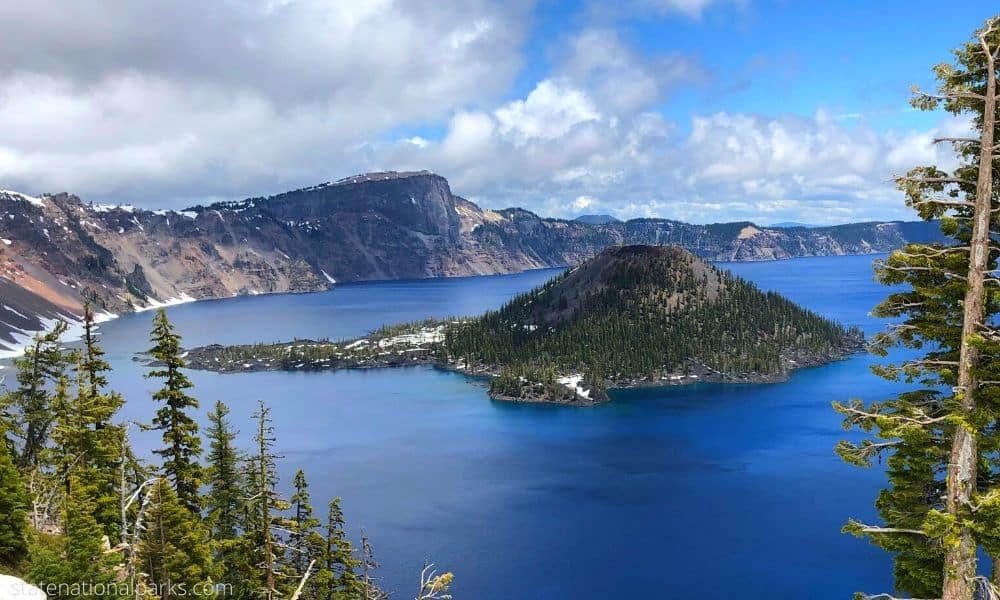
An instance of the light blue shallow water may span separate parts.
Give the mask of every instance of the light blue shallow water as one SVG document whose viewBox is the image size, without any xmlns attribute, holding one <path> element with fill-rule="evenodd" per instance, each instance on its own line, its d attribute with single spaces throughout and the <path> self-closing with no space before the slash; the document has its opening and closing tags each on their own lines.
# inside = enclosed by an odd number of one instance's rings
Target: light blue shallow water
<svg viewBox="0 0 1000 600">
<path fill-rule="evenodd" d="M 248 444 L 251 414 L 259 397 L 273 406 L 285 484 L 298 466 L 306 470 L 318 508 L 334 495 L 341 496 L 352 532 L 365 527 L 381 560 L 383 582 L 401 598 L 412 597 L 421 564 L 426 558 L 457 574 L 457 599 L 780 598 L 846 598 L 855 590 L 886 591 L 891 585 L 889 558 L 866 543 L 838 533 L 847 517 L 873 518 L 872 501 L 883 480 L 880 472 L 847 467 L 833 455 L 832 446 L 844 435 L 829 402 L 850 397 L 882 398 L 894 388 L 869 374 L 870 357 L 858 357 L 797 373 L 787 383 L 760 385 L 700 385 L 616 393 L 614 403 L 590 409 L 514 405 L 489 401 L 482 382 L 429 368 L 329 373 L 265 373 L 228 375 L 192 372 L 203 415 L 217 398 L 228 402 Z M 359 335 L 382 324 L 425 317 L 478 313 L 546 280 L 555 270 L 509 276 L 347 285 L 326 293 L 295 296 L 258 296 L 171 307 L 170 314 L 188 345 Z M 825 315 L 872 332 L 880 326 L 866 314 L 887 291 L 872 281 L 870 257 L 838 257 L 723 265 L 741 275 Z M 132 354 L 145 348 L 151 315 L 139 313 L 102 325 L 103 341 L 115 369 L 112 385 L 127 396 L 126 418 L 148 420 L 154 408 L 149 395 L 155 384 L 144 380 Z M 156 434 L 133 432 L 134 441 L 144 452 L 157 443 Z"/>
</svg>

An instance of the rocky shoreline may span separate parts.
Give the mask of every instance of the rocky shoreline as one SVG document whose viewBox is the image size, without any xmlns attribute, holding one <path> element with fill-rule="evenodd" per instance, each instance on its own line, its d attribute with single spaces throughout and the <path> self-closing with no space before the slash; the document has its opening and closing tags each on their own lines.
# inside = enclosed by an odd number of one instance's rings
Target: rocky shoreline
<svg viewBox="0 0 1000 600">
<path fill-rule="evenodd" d="M 442 344 L 446 322 L 428 321 L 417 325 L 411 324 L 379 331 L 365 337 L 335 342 L 324 340 L 296 340 L 282 343 L 227 346 L 216 344 L 192 348 L 185 355 L 188 368 L 226 374 L 268 371 L 327 371 L 429 366 L 474 377 L 497 378 L 502 368 L 498 365 L 467 365 L 462 361 L 444 356 Z M 667 387 L 700 383 L 775 383 L 787 380 L 795 370 L 824 365 L 863 351 L 864 341 L 858 338 L 848 346 L 822 354 L 802 353 L 782 358 L 782 371 L 771 373 L 725 374 L 702 364 L 691 362 L 681 372 L 665 373 L 653 378 L 604 379 L 598 387 L 585 383 L 581 374 L 568 372 L 558 374 L 554 382 L 525 381 L 518 395 L 491 391 L 489 395 L 495 400 L 513 402 L 559 404 L 573 406 L 593 406 L 610 401 L 608 390 Z M 137 355 L 136 360 L 144 360 L 143 355 Z"/>
</svg>

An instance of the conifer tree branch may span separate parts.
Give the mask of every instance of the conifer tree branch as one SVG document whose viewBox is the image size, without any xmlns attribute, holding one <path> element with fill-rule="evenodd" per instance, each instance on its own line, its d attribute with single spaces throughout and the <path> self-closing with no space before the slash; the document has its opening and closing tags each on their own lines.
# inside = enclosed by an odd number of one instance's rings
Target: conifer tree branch
<svg viewBox="0 0 1000 600">
<path fill-rule="evenodd" d="M 948 419 L 948 415 L 937 417 L 930 417 L 924 416 L 912 417 L 900 414 L 882 413 L 868 411 L 854 406 L 839 404 L 838 409 L 845 413 L 868 419 L 888 419 L 906 423 L 911 423 L 919 425 L 930 425 L 942 422 Z"/>
<path fill-rule="evenodd" d="M 921 530 L 917 529 L 887 527 L 883 527 L 868 525 L 862 523 L 858 523 L 858 531 L 867 534 L 907 534 L 923 536 L 927 537 L 927 533 Z"/>
<path fill-rule="evenodd" d="M 857 596 L 862 600 L 941 600 L 937 598 L 933 599 L 907 598 L 899 598 L 886 593 L 882 593 L 873 595 L 864 594 L 862 593 Z"/>
<path fill-rule="evenodd" d="M 940 94 L 933 94 L 923 91 L 918 88 L 914 88 L 912 93 L 927 100 L 936 101 L 943 101 L 965 99 L 969 99 L 983 101 L 987 100 L 985 96 L 974 92 L 962 91 L 947 92 Z"/>
<path fill-rule="evenodd" d="M 930 258 L 937 257 L 951 253 L 960 252 L 969 252 L 972 248 L 969 246 L 955 246 L 943 248 L 933 248 L 929 246 L 921 247 L 921 252 L 917 253 L 912 253 L 901 250 L 898 251 L 899 254 L 908 258 Z"/>
<path fill-rule="evenodd" d="M 956 177 L 920 177 L 907 175 L 896 176 L 892 179 L 897 182 L 903 182 L 923 184 L 962 184 L 975 185 L 977 181 Z M 973 205 L 970 201 L 968 204 Z"/>
</svg>

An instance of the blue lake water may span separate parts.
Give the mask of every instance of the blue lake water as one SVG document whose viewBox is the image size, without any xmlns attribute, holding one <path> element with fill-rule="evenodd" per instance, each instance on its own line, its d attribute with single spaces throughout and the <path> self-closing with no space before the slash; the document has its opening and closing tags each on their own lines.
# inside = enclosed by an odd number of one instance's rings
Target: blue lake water
<svg viewBox="0 0 1000 600">
<path fill-rule="evenodd" d="M 425 559 L 456 573 L 455 595 L 458 599 L 779 598 L 848 598 L 853 591 L 890 591 L 891 565 L 888 557 L 865 542 L 838 532 L 848 517 L 874 519 L 872 502 L 884 479 L 879 469 L 863 470 L 843 465 L 831 450 L 844 433 L 829 403 L 834 399 L 884 397 L 896 388 L 870 374 L 871 357 L 860 355 L 828 366 L 799 371 L 786 383 L 759 385 L 700 385 L 615 393 L 613 403 L 589 409 L 499 403 L 488 399 L 483 382 L 429 368 L 318 373 L 264 373 L 229 375 L 192 372 L 203 415 L 217 398 L 229 404 L 247 447 L 257 398 L 273 406 L 285 485 L 298 466 L 306 470 L 317 510 L 332 496 L 341 496 L 351 532 L 365 528 L 383 565 L 380 573 L 385 586 L 401 598 L 413 597 L 420 568 Z M 239 298 L 182 305 L 168 309 L 187 345 L 355 336 L 387 323 L 426 317 L 478 313 L 544 281 L 558 271 L 548 270 L 508 276 L 345 285 L 327 293 Z M 881 325 L 866 314 L 887 292 L 872 280 L 871 257 L 838 257 L 723 265 L 764 288 L 776 290 L 822 314 L 872 333 Z M 144 379 L 132 353 L 145 349 L 151 314 L 130 315 L 102 326 L 102 340 L 115 369 L 112 386 L 127 396 L 126 418 L 147 421 L 155 408 L 148 395 L 156 385 Z M 133 431 L 133 440 L 144 453 L 157 444 L 156 434 Z"/>
</svg>

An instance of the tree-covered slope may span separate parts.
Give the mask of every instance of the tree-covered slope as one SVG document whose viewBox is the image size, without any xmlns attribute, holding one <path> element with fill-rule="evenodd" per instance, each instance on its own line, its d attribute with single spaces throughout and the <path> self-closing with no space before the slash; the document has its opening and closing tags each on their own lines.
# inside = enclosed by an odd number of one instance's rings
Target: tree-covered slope
<svg viewBox="0 0 1000 600">
<path fill-rule="evenodd" d="M 538 394 L 546 396 L 561 387 L 575 393 L 603 395 L 603 387 L 691 379 L 754 381 L 778 379 L 794 368 L 827 361 L 857 349 L 863 339 L 859 331 L 848 330 L 797 305 L 776 293 L 760 291 L 756 286 L 710 265 L 679 247 L 645 246 L 612 247 L 535 290 L 516 297 L 500 309 L 447 330 L 445 346 L 450 357 L 471 369 L 478 364 L 502 370 L 493 383 L 493 395 L 525 399 Z"/>
</svg>

